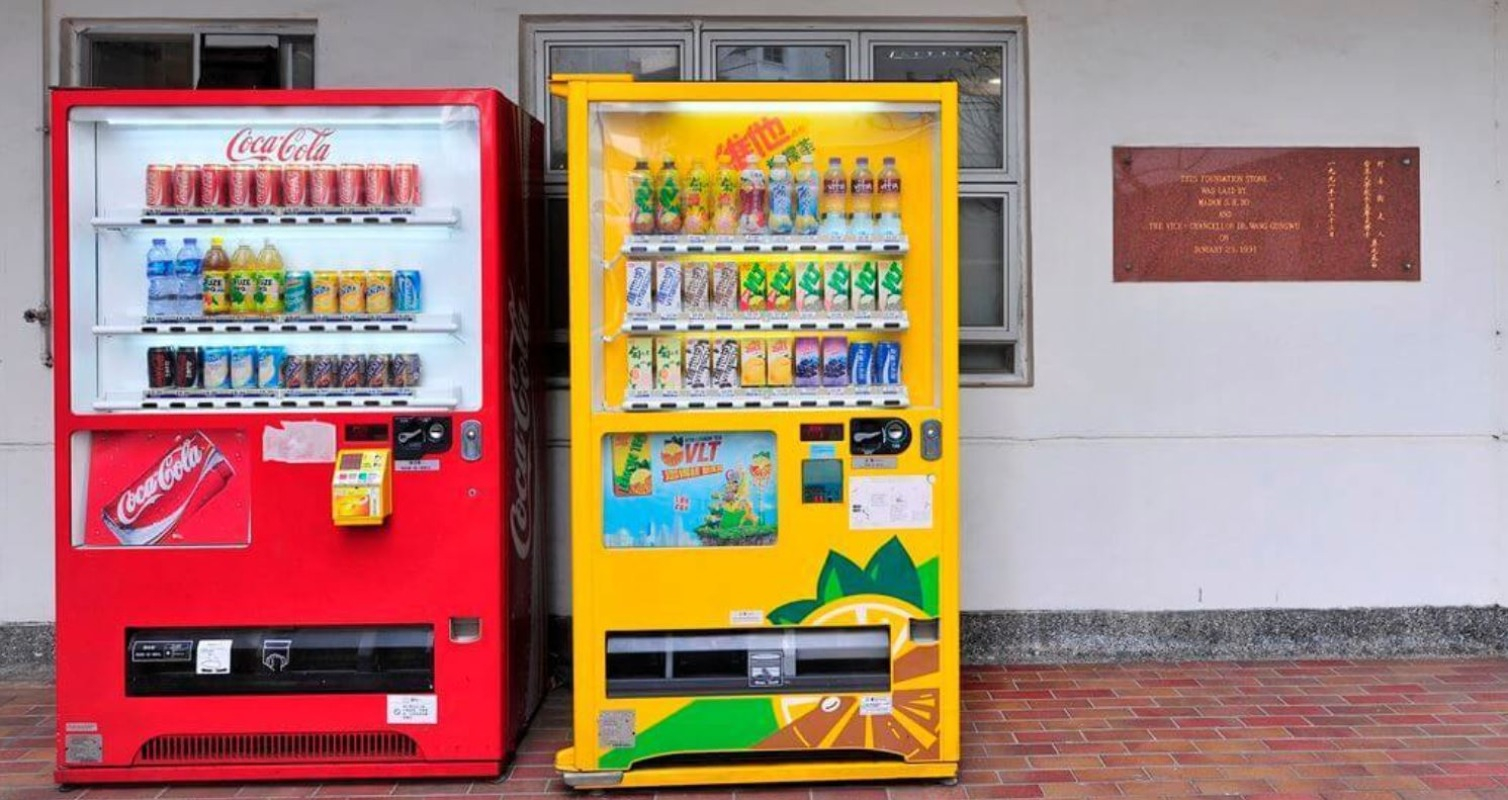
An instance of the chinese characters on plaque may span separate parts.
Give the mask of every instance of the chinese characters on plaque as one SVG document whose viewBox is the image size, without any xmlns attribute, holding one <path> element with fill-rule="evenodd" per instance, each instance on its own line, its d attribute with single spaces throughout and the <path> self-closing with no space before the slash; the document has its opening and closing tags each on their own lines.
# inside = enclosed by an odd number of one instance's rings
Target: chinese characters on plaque
<svg viewBox="0 0 1508 800">
<path fill-rule="evenodd" d="M 1114 274 L 1116 282 L 1201 281 L 1419 281 L 1419 150 L 1415 148 L 1244 148 L 1118 147 L 1113 149 L 1114 199 Z"/>
</svg>

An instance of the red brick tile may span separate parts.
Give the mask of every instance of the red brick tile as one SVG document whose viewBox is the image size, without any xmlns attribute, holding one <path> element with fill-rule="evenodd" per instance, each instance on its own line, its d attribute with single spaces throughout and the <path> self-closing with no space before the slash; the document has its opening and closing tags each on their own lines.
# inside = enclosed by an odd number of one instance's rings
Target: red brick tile
<svg viewBox="0 0 1508 800">
<path fill-rule="evenodd" d="M 968 798 L 1005 798 L 1009 799 L 1018 798 L 1039 798 L 1044 796 L 1041 787 L 1029 784 L 997 784 L 984 786 L 969 786 L 965 787 Z M 893 788 L 891 792 L 891 800 L 911 800 L 911 795 L 898 795 Z"/>
<path fill-rule="evenodd" d="M 1444 775 L 1442 776 L 1424 776 L 1419 779 L 1431 789 L 1491 789 L 1500 788 L 1501 785 L 1490 776 L 1452 775 Z"/>
</svg>

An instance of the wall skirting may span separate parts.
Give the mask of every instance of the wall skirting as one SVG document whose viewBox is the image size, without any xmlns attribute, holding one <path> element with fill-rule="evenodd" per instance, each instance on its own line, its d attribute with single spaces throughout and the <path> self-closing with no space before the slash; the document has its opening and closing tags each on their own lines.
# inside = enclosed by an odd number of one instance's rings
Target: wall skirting
<svg viewBox="0 0 1508 800">
<path fill-rule="evenodd" d="M 963 616 L 963 662 L 979 664 L 1153 660 L 1157 661 L 1322 658 L 1375 658 L 1508 655 L 1508 608 L 1496 607 L 1420 607 L 1318 610 L 1221 610 L 1141 612 L 1104 611 L 1030 611 L 966 612 Z M 46 623 L 0 624 L 0 676 L 51 674 L 54 626 Z M 562 681 L 570 680 L 570 619 L 556 615 L 550 619 L 549 651 L 555 676 Z"/>
</svg>

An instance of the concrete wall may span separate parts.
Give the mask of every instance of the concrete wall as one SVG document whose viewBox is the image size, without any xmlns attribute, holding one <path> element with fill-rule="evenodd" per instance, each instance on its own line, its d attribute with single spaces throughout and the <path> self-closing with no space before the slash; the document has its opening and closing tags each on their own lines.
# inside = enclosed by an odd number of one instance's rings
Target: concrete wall
<svg viewBox="0 0 1508 800">
<path fill-rule="evenodd" d="M 1506 143 L 1496 135 L 1500 11 L 1488 0 L 1289 0 L 1241 3 L 1200 0 L 941 1 L 924 9 L 929 16 L 1024 18 L 1028 27 L 1030 256 L 1035 386 L 964 391 L 965 608 L 973 610 L 1277 608 L 1496 604 L 1505 601 L 1502 428 L 1504 403 L 1499 335 L 1504 205 L 1497 178 Z M 1115 144 L 1416 145 L 1422 147 L 1423 281 L 1418 284 L 1116 285 L 1111 282 L 1110 147 Z M 39 81 L 22 81 L 21 101 L 0 108 L 0 174 L 22 177 L 0 200 L 22 213 L 0 215 L 4 284 L 0 330 L 0 433 L 0 621 L 50 617 L 47 389 L 35 357 L 37 333 L 19 323 L 19 309 L 38 294 Z M 128 5 L 131 16 L 318 19 L 317 73 L 320 86 L 495 85 L 518 97 L 519 14 L 593 13 L 603 6 L 590 0 L 434 0 L 421 4 L 343 0 L 269 0 L 251 7 L 228 0 L 139 0 Z M 12 2 L 2 13 L 0 65 L 8 75 L 39 75 L 41 6 Z M 57 42 L 64 17 L 121 17 L 122 5 L 104 0 L 53 0 L 46 13 L 49 41 Z M 555 609 L 567 611 L 563 484 L 555 482 Z M 821 5 L 825 17 L 923 13 L 917 4 L 839 1 Z M 651 14 L 706 14 L 706 2 L 637 0 L 621 8 Z M 567 444 L 557 423 L 547 475 L 564 475 Z M 810 3 L 768 0 L 758 10 L 773 17 L 805 14 Z"/>
</svg>

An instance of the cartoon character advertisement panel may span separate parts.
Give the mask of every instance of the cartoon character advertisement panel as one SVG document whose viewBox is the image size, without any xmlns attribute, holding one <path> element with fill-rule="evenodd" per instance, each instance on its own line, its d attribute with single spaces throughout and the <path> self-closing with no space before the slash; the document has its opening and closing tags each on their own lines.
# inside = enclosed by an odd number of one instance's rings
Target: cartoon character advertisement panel
<svg viewBox="0 0 1508 800">
<path fill-rule="evenodd" d="M 604 545 L 612 548 L 641 547 L 756 546 L 775 544 L 778 522 L 775 436 L 769 432 L 674 433 L 614 433 L 604 437 Z"/>
<path fill-rule="evenodd" d="M 191 430 L 169 431 L 100 431 L 91 436 L 84 542 L 85 547 L 247 546 L 250 542 L 250 478 L 245 434 L 238 430 Z"/>
</svg>

